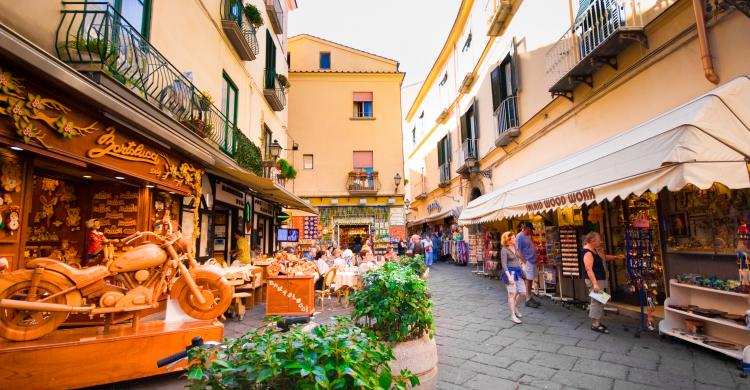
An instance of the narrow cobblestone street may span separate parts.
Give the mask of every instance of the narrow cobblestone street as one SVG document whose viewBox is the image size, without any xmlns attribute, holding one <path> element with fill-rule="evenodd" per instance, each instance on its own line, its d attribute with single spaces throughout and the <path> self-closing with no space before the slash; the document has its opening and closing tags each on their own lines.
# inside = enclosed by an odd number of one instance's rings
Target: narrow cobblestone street
<svg viewBox="0 0 750 390">
<path fill-rule="evenodd" d="M 654 333 L 635 338 L 631 332 L 625 332 L 620 324 L 633 321 L 609 314 L 603 320 L 610 328 L 610 335 L 601 335 L 590 330 L 586 312 L 576 308 L 568 309 L 544 299 L 539 309 L 523 308 L 523 324 L 515 325 L 509 319 L 507 296 L 501 282 L 473 275 L 468 268 L 439 263 L 432 268 L 429 283 L 432 291 L 439 359 L 439 389 L 592 389 L 750 389 L 750 380 L 741 378 L 735 361 L 678 341 L 662 340 Z"/>
</svg>

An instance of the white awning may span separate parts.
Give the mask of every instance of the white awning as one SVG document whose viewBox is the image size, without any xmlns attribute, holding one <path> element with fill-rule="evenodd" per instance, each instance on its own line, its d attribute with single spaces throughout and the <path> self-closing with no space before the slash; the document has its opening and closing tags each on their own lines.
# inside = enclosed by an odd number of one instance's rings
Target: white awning
<svg viewBox="0 0 750 390">
<path fill-rule="evenodd" d="M 750 155 L 750 78 L 744 75 L 704 95 L 617 136 L 557 161 L 533 173 L 518 179 L 493 192 L 477 198 L 465 208 L 459 219 L 461 225 L 480 223 L 561 208 L 626 197 L 631 194 L 640 195 L 647 191 L 655 193 L 664 188 L 677 192 L 689 183 L 705 190 L 717 182 L 733 189 L 750 187 L 750 176 L 747 163 Z"/>
<path fill-rule="evenodd" d="M 407 222 L 407 225 L 411 227 L 426 223 L 438 221 L 442 220 L 449 217 L 458 218 L 461 213 L 463 206 L 458 206 L 448 210 L 416 220 Z"/>
</svg>

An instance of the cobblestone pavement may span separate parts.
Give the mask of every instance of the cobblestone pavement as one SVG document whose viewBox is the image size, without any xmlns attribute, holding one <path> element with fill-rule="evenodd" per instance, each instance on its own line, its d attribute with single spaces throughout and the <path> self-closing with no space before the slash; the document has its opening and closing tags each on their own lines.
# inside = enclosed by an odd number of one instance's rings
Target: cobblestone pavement
<svg viewBox="0 0 750 390">
<path fill-rule="evenodd" d="M 750 379 L 741 379 L 734 360 L 679 341 L 661 340 L 656 334 L 645 334 L 635 339 L 632 333 L 624 331 L 620 324 L 634 321 L 610 315 L 603 320 L 609 327 L 612 334 L 601 335 L 590 330 L 586 313 L 579 309 L 567 309 L 544 299 L 540 309 L 522 308 L 524 324 L 516 325 L 509 321 L 507 294 L 499 281 L 473 275 L 469 269 L 439 262 L 433 266 L 429 279 L 433 300 L 439 360 L 439 389 L 589 389 L 594 390 L 623 389 L 750 389 Z M 178 373 L 158 377 L 98 387 L 102 389 L 181 389 L 186 383 Z M 225 337 L 236 337 L 262 324 L 265 307 L 261 304 L 248 312 L 244 321 L 225 320 Z M 315 322 L 324 323 L 334 315 L 348 315 L 350 310 L 336 306 L 315 317 Z"/>
<path fill-rule="evenodd" d="M 602 319 L 612 333 L 605 335 L 591 331 L 587 313 L 577 308 L 568 309 L 544 299 L 539 309 L 522 307 L 523 324 L 516 325 L 510 321 L 507 294 L 501 282 L 474 275 L 467 268 L 438 263 L 431 270 L 429 283 L 433 294 L 439 361 L 439 389 L 592 389 L 750 389 L 750 379 L 741 378 L 736 361 L 681 341 L 662 340 L 655 334 L 643 334 L 639 339 L 623 329 L 622 324 L 635 322 L 612 314 Z"/>
</svg>

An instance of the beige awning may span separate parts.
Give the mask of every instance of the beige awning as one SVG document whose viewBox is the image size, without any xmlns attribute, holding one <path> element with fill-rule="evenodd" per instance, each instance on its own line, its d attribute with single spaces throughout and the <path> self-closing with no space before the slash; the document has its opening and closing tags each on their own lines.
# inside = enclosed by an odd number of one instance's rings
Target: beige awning
<svg viewBox="0 0 750 390">
<path fill-rule="evenodd" d="M 747 160 L 750 155 L 750 78 L 744 75 L 704 95 L 617 136 L 548 165 L 536 172 L 520 178 L 471 202 L 462 213 L 458 223 L 463 225 L 480 223 L 561 208 L 626 197 L 631 194 L 640 195 L 647 191 L 655 193 L 664 188 L 677 192 L 689 183 L 705 190 L 717 182 L 733 189 L 750 188 Z"/>
<path fill-rule="evenodd" d="M 298 197 L 270 179 L 261 177 L 237 167 L 225 165 L 220 166 L 216 165 L 224 174 L 228 174 L 231 178 L 240 183 L 247 185 L 249 189 L 258 193 L 269 201 L 277 203 L 286 208 L 300 210 L 318 215 L 318 211 L 313 207 Z"/>
<path fill-rule="evenodd" d="M 438 221 L 449 217 L 458 218 L 461 213 L 463 206 L 458 206 L 448 210 L 416 220 L 407 223 L 408 226 L 415 226 L 426 223 Z"/>
</svg>

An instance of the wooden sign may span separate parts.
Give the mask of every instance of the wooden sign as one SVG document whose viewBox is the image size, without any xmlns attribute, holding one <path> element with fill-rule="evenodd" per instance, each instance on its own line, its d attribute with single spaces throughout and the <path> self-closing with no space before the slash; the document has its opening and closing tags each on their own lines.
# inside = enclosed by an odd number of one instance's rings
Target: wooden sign
<svg viewBox="0 0 750 390">
<path fill-rule="evenodd" d="M 311 316 L 314 311 L 314 279 L 312 275 L 302 275 L 298 276 L 281 276 L 269 278 L 267 288 L 266 315 L 276 315 L 289 316 L 300 315 Z"/>
</svg>

